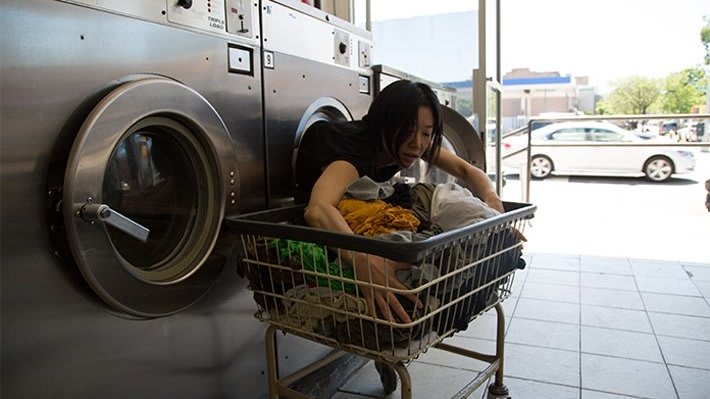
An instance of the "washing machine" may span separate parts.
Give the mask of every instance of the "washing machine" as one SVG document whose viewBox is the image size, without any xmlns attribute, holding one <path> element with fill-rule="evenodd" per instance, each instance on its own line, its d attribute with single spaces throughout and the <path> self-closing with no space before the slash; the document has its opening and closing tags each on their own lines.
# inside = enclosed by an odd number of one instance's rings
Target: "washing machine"
<svg viewBox="0 0 710 399">
<path fill-rule="evenodd" d="M 254 320 L 251 295 L 230 260 L 235 242 L 221 224 L 224 216 L 267 207 L 263 125 L 261 47 L 258 1 L 230 0 L 6 0 L 0 7 L 2 46 L 0 55 L 1 111 L 1 216 L 2 382 L 0 395 L 4 398 L 171 398 L 264 397 L 266 388 L 262 325 Z"/>
<path fill-rule="evenodd" d="M 473 165 L 485 171 L 486 167 L 485 150 L 480 136 L 463 115 L 456 111 L 456 90 L 452 88 L 421 78 L 385 65 L 374 65 L 372 69 L 375 95 L 388 85 L 398 80 L 404 79 L 428 84 L 437 96 L 441 105 L 443 126 L 442 148 L 449 149 Z M 410 167 L 399 172 L 395 179 L 401 179 L 407 182 L 426 182 L 435 184 L 456 181 L 454 177 L 434 166 L 428 168 L 425 161 L 420 160 Z"/>
<path fill-rule="evenodd" d="M 295 188 L 294 166 L 299 144 L 304 133 L 314 122 L 322 120 L 335 120 L 346 121 L 359 119 L 366 114 L 372 99 L 372 74 L 370 58 L 373 43 L 371 33 L 300 1 L 290 0 L 262 1 L 264 107 L 269 207 L 277 207 L 293 203 Z"/>
<path fill-rule="evenodd" d="M 296 0 L 265 1 L 261 2 L 263 97 L 268 208 L 292 205 L 295 201 L 295 164 L 300 141 L 309 127 L 317 121 L 347 121 L 361 118 L 366 114 L 372 99 L 372 73 L 370 66 L 372 39 L 371 33 L 358 28 L 348 22 Z M 301 368 L 327 354 L 330 348 L 294 336 L 277 334 L 278 365 L 281 375 L 287 375 L 288 371 Z"/>
</svg>

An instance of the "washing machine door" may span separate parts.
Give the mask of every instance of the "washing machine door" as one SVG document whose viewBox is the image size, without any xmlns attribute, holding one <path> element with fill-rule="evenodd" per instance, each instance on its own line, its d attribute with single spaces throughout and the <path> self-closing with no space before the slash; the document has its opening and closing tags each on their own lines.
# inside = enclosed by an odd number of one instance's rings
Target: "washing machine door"
<svg viewBox="0 0 710 399">
<path fill-rule="evenodd" d="M 465 160 L 482 170 L 486 171 L 485 151 L 480 136 L 469 122 L 458 112 L 446 106 L 441 105 L 443 128 L 442 148 L 452 151 Z M 422 160 L 420 160 L 409 168 L 400 171 L 399 178 L 409 182 L 421 182 L 437 184 L 444 183 L 457 180 L 452 176 L 433 165 L 427 169 L 427 164 Z"/>
<path fill-rule="evenodd" d="M 310 104 L 300 119 L 295 135 L 294 146 L 292 153 L 291 169 L 292 171 L 292 180 L 295 184 L 296 178 L 296 164 L 301 141 L 309 127 L 315 123 L 321 121 L 352 121 L 352 115 L 345 105 L 340 101 L 332 97 L 322 97 Z"/>
<path fill-rule="evenodd" d="M 234 213 L 237 206 L 239 185 L 236 155 L 225 125 L 213 107 L 197 92 L 177 82 L 164 78 L 144 78 L 119 86 L 102 99 L 85 120 L 73 145 L 65 174 L 63 194 L 63 210 L 68 242 L 80 271 L 96 294 L 113 308 L 136 316 L 153 317 L 172 314 L 190 305 L 207 291 L 223 267 L 223 262 L 213 262 L 210 258 L 225 212 Z"/>
</svg>

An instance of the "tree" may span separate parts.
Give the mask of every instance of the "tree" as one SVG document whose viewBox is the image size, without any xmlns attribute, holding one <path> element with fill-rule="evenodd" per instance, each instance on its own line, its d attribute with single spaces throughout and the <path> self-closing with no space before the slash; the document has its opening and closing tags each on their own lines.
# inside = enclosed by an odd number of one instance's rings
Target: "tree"
<svg viewBox="0 0 710 399">
<path fill-rule="evenodd" d="M 705 65 L 710 65 L 710 16 L 704 16 L 705 26 L 701 30 L 701 40 L 705 48 Z"/>
<path fill-rule="evenodd" d="M 634 76 L 616 82 L 611 86 L 616 87 L 603 102 L 600 107 L 605 113 L 616 114 L 647 114 L 660 95 L 660 90 L 658 82 L 653 79 L 644 77 Z"/>
<path fill-rule="evenodd" d="M 705 88 L 707 84 L 707 79 L 703 70 L 699 68 L 689 68 L 679 72 L 673 73 L 667 76 L 663 83 L 662 95 L 659 100 L 659 105 L 661 110 L 668 113 L 689 113 L 694 105 L 702 104 L 703 100 Z"/>
</svg>

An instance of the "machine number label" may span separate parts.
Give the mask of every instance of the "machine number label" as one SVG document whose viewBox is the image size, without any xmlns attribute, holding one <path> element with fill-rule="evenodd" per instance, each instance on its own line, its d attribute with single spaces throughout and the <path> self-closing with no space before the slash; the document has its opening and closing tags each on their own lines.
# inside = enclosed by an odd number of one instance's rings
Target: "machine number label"
<svg viewBox="0 0 710 399">
<path fill-rule="evenodd" d="M 273 52 L 269 51 L 264 51 L 264 67 L 266 68 L 273 69 L 274 67 L 274 56 Z"/>
</svg>

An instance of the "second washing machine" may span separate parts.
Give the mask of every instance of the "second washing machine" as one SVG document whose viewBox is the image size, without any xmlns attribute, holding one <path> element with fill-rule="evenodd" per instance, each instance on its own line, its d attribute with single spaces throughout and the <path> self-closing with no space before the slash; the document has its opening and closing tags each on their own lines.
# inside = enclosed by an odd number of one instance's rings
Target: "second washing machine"
<svg viewBox="0 0 710 399">
<path fill-rule="evenodd" d="M 370 32 L 358 28 L 348 22 L 298 1 L 290 0 L 262 1 L 264 101 L 264 116 L 266 136 L 266 151 L 269 207 L 276 207 L 292 203 L 295 189 L 294 176 L 295 155 L 302 135 L 310 125 L 319 120 L 350 120 L 359 119 L 366 114 L 372 99 L 372 71 L 370 67 L 372 36 Z"/>
</svg>

